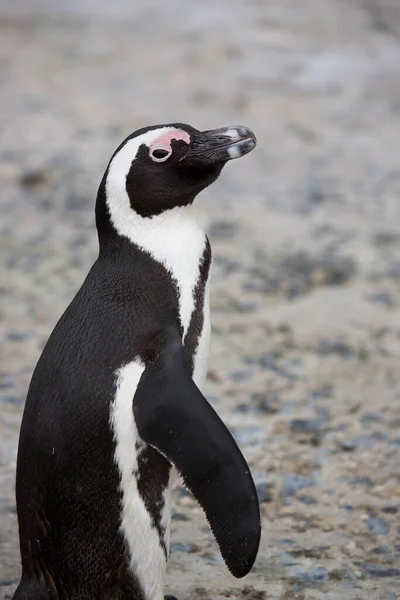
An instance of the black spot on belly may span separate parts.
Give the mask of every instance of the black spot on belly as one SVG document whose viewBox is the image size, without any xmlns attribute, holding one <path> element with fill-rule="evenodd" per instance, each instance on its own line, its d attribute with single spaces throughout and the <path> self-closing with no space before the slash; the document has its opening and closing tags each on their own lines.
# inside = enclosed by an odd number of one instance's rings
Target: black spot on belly
<svg viewBox="0 0 400 600">
<path fill-rule="evenodd" d="M 194 366 L 194 358 L 202 331 L 204 323 L 204 303 L 206 282 L 208 278 L 212 258 L 211 247 L 208 238 L 206 238 L 206 244 L 199 269 L 199 275 L 194 292 L 194 308 L 185 338 L 184 351 L 186 361 L 189 371 L 193 376 Z"/>
<path fill-rule="evenodd" d="M 140 453 L 138 460 L 138 490 L 147 510 L 151 514 L 152 524 L 158 531 L 161 545 L 167 558 L 168 552 L 165 540 L 166 529 L 162 524 L 162 514 L 165 502 L 163 493 L 169 482 L 169 478 L 171 466 L 169 462 L 157 451 L 150 446 L 146 445 Z"/>
</svg>

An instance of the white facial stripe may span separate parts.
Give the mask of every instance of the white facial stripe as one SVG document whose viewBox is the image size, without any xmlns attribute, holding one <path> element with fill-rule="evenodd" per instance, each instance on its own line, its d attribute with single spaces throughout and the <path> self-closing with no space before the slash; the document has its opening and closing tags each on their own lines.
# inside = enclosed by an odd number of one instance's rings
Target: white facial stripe
<svg viewBox="0 0 400 600">
<path fill-rule="evenodd" d="M 117 387 L 114 401 L 111 407 L 110 418 L 116 443 L 115 454 L 115 459 L 119 469 L 121 479 L 122 503 L 122 511 L 121 530 L 129 547 L 131 568 L 138 578 L 145 595 L 146 600 L 163 600 L 163 596 L 166 562 L 164 551 L 161 545 L 158 532 L 152 525 L 151 518 L 139 493 L 137 485 L 138 465 L 138 454 L 135 448 L 136 442 L 140 440 L 132 410 L 132 400 L 145 367 L 139 362 L 134 361 L 121 368 L 117 373 Z M 163 513 L 163 524 L 169 533 L 170 501 L 170 486 L 164 491 L 164 499 L 166 503 Z"/>
<path fill-rule="evenodd" d="M 125 193 L 126 178 L 130 170 L 132 162 L 135 160 L 138 151 L 141 145 L 145 145 L 150 148 L 156 139 L 160 138 L 164 135 L 172 134 L 179 135 L 183 131 L 170 127 L 158 128 L 160 129 L 151 130 L 139 136 L 130 139 L 113 158 L 109 166 L 109 170 L 107 178 L 107 193 L 111 193 L 115 197 L 121 193 Z"/>
<path fill-rule="evenodd" d="M 111 221 L 118 234 L 126 237 L 141 248 L 150 253 L 154 259 L 164 265 L 176 282 L 179 290 L 179 298 L 180 316 L 185 335 L 190 322 L 190 318 L 194 308 L 193 291 L 197 282 L 199 266 L 206 242 L 206 236 L 195 219 L 192 207 L 177 207 L 150 218 L 141 217 L 131 207 L 125 184 L 132 160 L 141 144 L 150 144 L 156 139 L 160 137 L 160 131 L 169 133 L 174 128 L 164 128 L 143 135 L 129 141 L 114 158 L 110 165 L 106 185 L 107 204 Z"/>
</svg>

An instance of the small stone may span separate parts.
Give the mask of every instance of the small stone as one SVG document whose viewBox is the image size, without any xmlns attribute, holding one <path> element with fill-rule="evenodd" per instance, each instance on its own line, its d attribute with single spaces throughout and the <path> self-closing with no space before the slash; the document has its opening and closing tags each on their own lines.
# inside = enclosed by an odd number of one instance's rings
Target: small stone
<svg viewBox="0 0 400 600">
<path fill-rule="evenodd" d="M 264 427 L 248 426 L 244 426 L 242 427 L 232 427 L 231 430 L 236 440 L 239 445 L 248 446 L 255 446 L 262 442 L 266 434 Z"/>
<path fill-rule="evenodd" d="M 290 430 L 294 433 L 299 433 L 312 434 L 319 429 L 320 425 L 320 421 L 316 419 L 293 419 L 290 423 Z"/>
<path fill-rule="evenodd" d="M 364 423 L 373 422 L 382 422 L 382 418 L 380 414 L 372 412 L 363 412 L 360 417 L 360 421 Z"/>
<path fill-rule="evenodd" d="M 231 238 L 237 230 L 237 223 L 233 222 L 221 220 L 217 220 L 212 223 L 209 229 L 210 238 L 227 239 Z"/>
<path fill-rule="evenodd" d="M 245 413 L 249 412 L 250 408 L 247 404 L 242 403 L 235 406 L 234 411 L 240 413 Z"/>
<path fill-rule="evenodd" d="M 184 487 L 183 486 L 179 486 L 177 489 L 178 496 L 182 498 L 186 497 L 191 498 L 193 498 L 193 496 L 191 492 Z"/>
<path fill-rule="evenodd" d="M 339 442 L 339 445 L 341 449 L 347 452 L 351 452 L 356 450 L 357 446 L 357 445 L 356 441 L 352 440 L 343 440 Z"/>
<path fill-rule="evenodd" d="M 322 427 L 323 421 L 318 418 L 316 419 L 294 419 L 290 421 L 289 426 L 291 431 L 299 437 L 298 442 L 309 443 L 316 446 L 320 444 L 324 434 Z"/>
<path fill-rule="evenodd" d="M 389 523 L 383 519 L 375 517 L 370 517 L 364 520 L 369 529 L 373 534 L 378 535 L 387 535 L 389 532 L 391 527 Z"/>
<path fill-rule="evenodd" d="M 291 546 L 295 544 L 295 540 L 287 538 L 282 538 L 284 539 L 278 539 L 277 542 L 279 545 L 284 546 Z"/>
<path fill-rule="evenodd" d="M 251 373 L 250 371 L 236 371 L 232 373 L 231 374 L 231 379 L 234 381 L 238 382 L 247 380 L 250 377 Z"/>
<path fill-rule="evenodd" d="M 307 505 L 309 505 L 316 504 L 317 502 L 315 498 L 311 496 L 306 495 L 302 495 L 298 497 L 298 500 Z"/>
<path fill-rule="evenodd" d="M 255 312 L 258 306 L 256 302 L 244 301 L 236 301 L 234 305 L 236 310 L 239 312 L 246 313 Z"/>
<path fill-rule="evenodd" d="M 271 494 L 272 486 L 270 483 L 264 481 L 257 484 L 256 487 L 258 498 L 260 503 L 269 502 L 271 502 L 273 498 Z"/>
<path fill-rule="evenodd" d="M 171 518 L 176 521 L 189 521 L 189 518 L 183 513 L 173 511 Z"/>
<path fill-rule="evenodd" d="M 387 546 L 379 546 L 375 547 L 370 550 L 370 554 L 374 554 L 380 556 L 383 563 L 392 563 L 394 559 L 394 557 L 391 549 Z"/>
<path fill-rule="evenodd" d="M 356 477 L 352 479 L 351 478 L 350 483 L 357 486 L 368 487 L 373 487 L 373 483 L 371 479 L 368 477 Z"/>
<path fill-rule="evenodd" d="M 384 432 L 373 432 L 370 437 L 375 440 L 378 441 L 387 441 L 388 437 L 388 435 Z"/>
<path fill-rule="evenodd" d="M 333 394 L 333 386 L 329 384 L 327 384 L 310 392 L 310 398 L 312 399 L 327 398 L 331 398 Z"/>
<path fill-rule="evenodd" d="M 178 552 L 190 553 L 194 550 L 193 549 L 192 545 L 187 543 L 181 543 L 177 542 L 179 543 L 171 543 L 170 546 L 170 551 L 171 553 Z"/>
<path fill-rule="evenodd" d="M 307 571 L 297 571 L 297 570 L 290 575 L 290 578 L 300 582 L 304 582 L 306 584 L 313 584 L 327 581 L 329 579 L 329 575 L 327 569 L 321 566 L 317 566 Z"/>
<path fill-rule="evenodd" d="M 357 354 L 355 350 L 347 343 L 343 341 L 339 340 L 328 340 L 324 339 L 326 340 L 321 340 L 317 348 L 317 353 L 321 356 L 325 357 L 334 354 L 336 354 L 345 359 L 356 358 Z"/>
<path fill-rule="evenodd" d="M 397 506 L 393 506 L 389 505 L 389 506 L 382 507 L 381 511 L 387 514 L 397 514 L 397 513 L 399 509 Z"/>
<path fill-rule="evenodd" d="M 13 387 L 14 385 L 13 379 L 11 375 L 5 374 L 1 374 L 0 377 L 0 389 L 8 389 Z"/>
<path fill-rule="evenodd" d="M 393 306 L 394 304 L 394 300 L 392 294 L 391 294 L 387 292 L 377 292 L 375 293 L 374 293 L 369 296 L 369 300 L 374 303 L 381 304 L 385 306 Z"/>
<path fill-rule="evenodd" d="M 11 332 L 8 332 L 7 337 L 10 341 L 22 341 L 28 338 L 29 337 L 26 333 L 13 331 L 9 331 Z"/>
<path fill-rule="evenodd" d="M 283 566 L 287 566 L 287 567 L 296 565 L 298 563 L 293 556 L 285 552 L 280 552 L 279 557 Z"/>
<path fill-rule="evenodd" d="M 48 183 L 48 172 L 43 169 L 38 169 L 36 170 L 27 171 L 21 174 L 19 182 L 21 186 L 26 187 L 36 187 L 45 183 Z"/>
<path fill-rule="evenodd" d="M 295 496 L 297 491 L 298 490 L 306 487 L 315 486 L 315 482 L 313 479 L 297 474 L 289 474 L 284 477 L 283 484 L 281 491 L 281 497 L 288 497 Z"/>
<path fill-rule="evenodd" d="M 11 395 L 0 396 L 0 401 L 9 404 L 15 405 L 19 405 L 23 404 L 25 400 L 25 396 L 15 395 L 9 394 Z"/>
<path fill-rule="evenodd" d="M 265 394 L 253 394 L 252 397 L 257 403 L 257 409 L 261 412 L 268 414 L 274 414 L 278 412 L 279 408 L 279 398 L 277 392 L 268 392 Z"/>
<path fill-rule="evenodd" d="M 367 572 L 370 575 L 376 577 L 400 577 L 400 569 L 388 566 L 370 563 L 366 563 L 362 565 L 363 570 Z"/>
</svg>

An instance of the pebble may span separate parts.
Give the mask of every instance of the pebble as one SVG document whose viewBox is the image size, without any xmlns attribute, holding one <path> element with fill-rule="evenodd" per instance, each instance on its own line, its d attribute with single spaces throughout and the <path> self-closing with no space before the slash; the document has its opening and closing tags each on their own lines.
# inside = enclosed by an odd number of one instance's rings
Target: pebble
<svg viewBox="0 0 400 600">
<path fill-rule="evenodd" d="M 5 374 L 1 374 L 0 377 L 0 389 L 8 389 L 13 387 L 14 385 L 13 379 L 11 375 Z"/>
<path fill-rule="evenodd" d="M 288 497 L 295 496 L 297 491 L 300 489 L 307 487 L 315 486 L 316 484 L 314 480 L 306 477 L 299 474 L 289 474 L 284 477 L 283 484 L 281 491 L 281 497 Z"/>
<path fill-rule="evenodd" d="M 297 570 L 290 574 L 290 578 L 300 582 L 304 582 L 306 584 L 314 584 L 327 581 L 329 578 L 328 570 L 324 567 L 320 566 L 316 566 L 311 569 L 307 571 L 303 571 Z"/>
<path fill-rule="evenodd" d="M 238 227 L 237 223 L 229 221 L 221 220 L 215 220 L 211 225 L 208 230 L 210 238 L 219 239 L 228 239 L 232 237 L 236 232 Z"/>
<path fill-rule="evenodd" d="M 371 487 L 374 485 L 373 484 L 372 480 L 368 477 L 355 477 L 348 482 L 352 484 L 352 485 L 364 487 Z"/>
<path fill-rule="evenodd" d="M 276 414 L 279 410 L 279 395 L 275 392 L 268 392 L 264 394 L 253 394 L 252 399 L 256 401 L 257 408 L 260 412 L 268 414 Z"/>
<path fill-rule="evenodd" d="M 324 434 L 324 430 L 322 428 L 323 424 L 323 420 L 318 418 L 316 419 L 294 419 L 290 421 L 289 426 L 291 432 L 299 436 L 303 436 L 300 441 L 311 443 L 311 444 L 316 446 L 320 444 Z"/>
<path fill-rule="evenodd" d="M 392 506 L 390 505 L 382 507 L 381 511 L 387 514 L 398 514 L 396 513 L 400 510 L 399 509 L 397 506 Z"/>
<path fill-rule="evenodd" d="M 360 416 L 360 421 L 364 423 L 373 422 L 382 422 L 382 418 L 380 414 L 372 412 L 363 412 Z"/>
<path fill-rule="evenodd" d="M 191 544 L 187 543 L 176 543 L 176 542 L 170 544 L 170 553 L 179 552 L 189 553 L 193 551 L 193 547 Z"/>
<path fill-rule="evenodd" d="M 296 565 L 298 563 L 293 556 L 288 553 L 284 552 L 279 553 L 279 557 L 283 566 L 287 566 L 287 567 Z"/>
<path fill-rule="evenodd" d="M 250 371 L 235 371 L 231 373 L 231 379 L 236 382 L 244 381 L 248 379 L 250 377 L 251 373 Z"/>
<path fill-rule="evenodd" d="M 189 521 L 189 519 L 187 515 L 183 513 L 179 512 L 173 511 L 171 516 L 172 520 L 179 521 Z"/>
<path fill-rule="evenodd" d="M 387 535 L 389 532 L 391 527 L 389 523 L 385 520 L 381 518 L 374 517 L 370 517 L 363 520 L 366 525 L 367 525 L 370 532 L 376 535 Z"/>
<path fill-rule="evenodd" d="M 257 484 L 256 483 L 256 487 L 258 498 L 260 503 L 269 502 L 271 502 L 273 498 L 272 497 L 271 491 L 272 489 L 272 485 L 268 482 L 263 481 Z"/>
<path fill-rule="evenodd" d="M 20 405 L 24 403 L 25 401 L 25 396 L 17 395 L 9 394 L 11 395 L 1 395 L 0 397 L 0 401 L 9 404 L 16 405 Z"/>
<path fill-rule="evenodd" d="M 29 336 L 30 335 L 23 332 L 11 331 L 9 331 L 7 335 L 8 340 L 13 341 L 22 341 L 28 338 Z"/>
<path fill-rule="evenodd" d="M 339 442 L 339 445 L 341 449 L 347 452 L 352 452 L 356 450 L 357 448 L 357 442 L 354 440 L 343 440 Z"/>
<path fill-rule="evenodd" d="M 317 348 L 317 352 L 320 356 L 325 357 L 334 354 L 336 354 L 345 359 L 352 359 L 357 357 L 357 352 L 347 343 L 343 341 L 337 340 L 321 340 Z"/>
<path fill-rule="evenodd" d="M 384 565 L 377 564 L 371 563 L 364 563 L 362 566 L 363 570 L 373 577 L 378 577 L 382 578 L 387 577 L 400 577 L 400 568 L 396 568 Z"/>
<path fill-rule="evenodd" d="M 370 554 L 372 554 L 377 555 L 381 557 L 382 562 L 387 563 L 391 563 L 394 561 L 394 557 L 391 549 L 387 546 L 379 546 L 375 547 L 370 550 Z"/>
<path fill-rule="evenodd" d="M 231 431 L 237 442 L 240 446 L 254 446 L 259 444 L 265 438 L 266 432 L 264 427 L 250 426 L 244 426 L 242 427 L 231 427 Z"/>
<path fill-rule="evenodd" d="M 393 306 L 394 304 L 394 300 L 392 294 L 391 294 L 387 292 L 377 292 L 370 295 L 369 296 L 369 300 L 374 303 L 386 305 L 384 306 Z"/>
<path fill-rule="evenodd" d="M 317 504 L 317 500 L 314 497 L 306 495 L 302 495 L 298 497 L 298 500 L 307 505 Z"/>
</svg>

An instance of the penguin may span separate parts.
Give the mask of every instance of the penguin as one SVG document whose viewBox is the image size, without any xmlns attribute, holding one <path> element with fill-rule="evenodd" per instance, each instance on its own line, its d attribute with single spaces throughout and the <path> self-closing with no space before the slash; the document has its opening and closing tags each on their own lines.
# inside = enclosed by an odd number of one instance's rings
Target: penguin
<svg viewBox="0 0 400 600">
<path fill-rule="evenodd" d="M 216 180 L 227 161 L 243 156 L 256 146 L 256 138 L 248 128 L 239 125 L 204 132 L 180 123 L 141 128 L 126 138 L 112 155 L 98 190 L 95 210 L 100 252 L 84 282 L 52 332 L 31 378 L 21 426 L 17 459 L 16 492 L 22 575 L 13 600 L 162 600 L 170 534 L 171 484 L 176 470 L 204 510 L 227 567 L 238 579 L 249 572 L 257 555 L 260 538 L 260 517 L 257 496 L 250 470 L 233 437 L 200 390 L 205 379 L 210 332 L 209 299 L 211 252 L 209 240 L 196 220 L 192 205 L 197 194 Z"/>
</svg>

